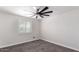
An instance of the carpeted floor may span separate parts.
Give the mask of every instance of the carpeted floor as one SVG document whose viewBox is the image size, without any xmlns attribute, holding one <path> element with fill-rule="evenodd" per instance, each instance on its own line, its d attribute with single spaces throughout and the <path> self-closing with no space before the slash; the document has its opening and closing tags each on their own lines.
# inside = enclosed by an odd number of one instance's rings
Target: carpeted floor
<svg viewBox="0 0 79 59">
<path fill-rule="evenodd" d="M 25 43 L 12 46 L 4 48 L 2 48 L 1 47 L 0 52 L 77 52 L 77 51 L 63 47 L 52 43 L 46 42 L 48 41 L 40 40 L 36 40 L 34 41 L 33 41 Z"/>
</svg>

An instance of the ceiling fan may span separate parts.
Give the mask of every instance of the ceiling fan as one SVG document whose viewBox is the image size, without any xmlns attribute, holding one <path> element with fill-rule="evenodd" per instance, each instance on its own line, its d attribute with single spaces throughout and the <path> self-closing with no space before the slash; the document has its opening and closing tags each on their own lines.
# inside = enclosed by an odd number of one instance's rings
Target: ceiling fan
<svg viewBox="0 0 79 59">
<path fill-rule="evenodd" d="M 51 9 L 47 6 L 35 6 L 37 7 L 33 6 L 31 8 L 33 9 L 30 9 L 30 7 L 26 9 L 22 10 L 19 10 L 18 12 L 20 15 L 29 17 L 38 19 L 43 18 L 49 16 L 50 16 L 51 12 L 52 13 L 54 12 L 49 10 Z"/>
<path fill-rule="evenodd" d="M 54 12 L 52 11 L 46 11 L 50 8 L 46 6 L 41 10 L 40 11 L 41 8 L 40 7 L 36 9 L 36 13 L 34 15 L 36 19 L 39 17 L 44 18 L 46 16 L 51 16 L 49 14 Z"/>
</svg>

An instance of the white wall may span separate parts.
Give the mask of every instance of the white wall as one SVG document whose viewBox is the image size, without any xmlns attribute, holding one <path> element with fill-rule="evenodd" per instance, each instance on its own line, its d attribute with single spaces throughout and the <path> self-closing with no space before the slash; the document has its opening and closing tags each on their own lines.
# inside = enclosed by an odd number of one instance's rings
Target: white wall
<svg viewBox="0 0 79 59">
<path fill-rule="evenodd" d="M 52 16 L 46 19 L 43 19 L 43 22 L 41 24 L 41 32 L 43 39 L 53 43 L 61 45 L 67 47 L 77 50 L 79 50 L 79 9 L 74 10 L 70 11 L 69 11 L 65 13 L 59 15 L 53 16 Z"/>
<path fill-rule="evenodd" d="M 40 23 L 34 19 L 22 17 L 13 15 L 8 13 L 2 12 L 0 12 L 0 48 L 3 47 L 7 47 L 8 46 L 17 44 L 26 42 L 34 40 L 39 39 L 39 25 Z M 28 34 L 19 34 L 17 28 L 18 30 L 17 26 L 19 18 L 20 19 L 25 19 L 33 22 L 33 28 L 32 33 Z M 34 39 L 33 36 L 37 37 Z"/>
</svg>

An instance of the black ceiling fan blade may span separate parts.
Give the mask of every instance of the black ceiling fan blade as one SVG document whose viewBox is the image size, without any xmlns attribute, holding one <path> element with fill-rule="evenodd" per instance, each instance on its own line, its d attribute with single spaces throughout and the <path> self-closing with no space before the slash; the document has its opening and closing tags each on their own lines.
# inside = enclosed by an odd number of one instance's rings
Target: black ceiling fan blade
<svg viewBox="0 0 79 59">
<path fill-rule="evenodd" d="M 44 18 L 41 14 L 40 17 Z"/>
<path fill-rule="evenodd" d="M 37 11 L 38 13 L 40 9 L 41 7 L 41 5 L 38 9 L 37 7 Z"/>
<path fill-rule="evenodd" d="M 37 14 L 39 11 L 39 9 L 37 9 L 36 12 Z"/>
<path fill-rule="evenodd" d="M 54 11 L 49 11 L 47 12 L 43 12 L 43 14 L 48 13 L 52 13 Z"/>
<path fill-rule="evenodd" d="M 40 9 L 37 9 L 37 13 L 39 10 Z"/>
<path fill-rule="evenodd" d="M 47 5 L 43 10 L 40 11 L 40 13 L 48 9 Z"/>
<path fill-rule="evenodd" d="M 44 16 L 51 16 L 49 15 L 45 15 L 44 13 Z"/>
</svg>

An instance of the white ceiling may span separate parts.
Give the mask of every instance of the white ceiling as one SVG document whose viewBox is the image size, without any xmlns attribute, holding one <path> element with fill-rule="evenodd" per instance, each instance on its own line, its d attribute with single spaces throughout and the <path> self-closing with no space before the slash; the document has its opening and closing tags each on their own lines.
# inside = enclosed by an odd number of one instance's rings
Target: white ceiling
<svg viewBox="0 0 79 59">
<path fill-rule="evenodd" d="M 28 12 L 26 11 L 31 12 L 35 12 L 36 10 L 32 7 L 34 6 L 1 6 L 0 9 L 0 11 L 4 11 L 9 13 L 18 15 L 23 16 L 25 16 L 29 13 L 25 14 L 21 11 L 23 11 Z M 64 13 L 68 11 L 69 11 L 79 8 L 78 6 L 51 6 L 50 5 L 49 10 L 53 10 L 53 11 L 52 15 L 56 15 Z M 43 5 L 41 8 L 42 10 Z M 38 6 L 35 7 L 38 8 Z"/>
<path fill-rule="evenodd" d="M 53 14 L 56 15 L 64 13 L 72 10 L 77 9 L 79 8 L 78 6 L 54 6 L 52 7 L 51 5 L 50 9 L 52 9 L 54 11 Z"/>
<path fill-rule="evenodd" d="M 3 11 L 7 12 L 11 14 L 14 14 L 22 16 L 26 16 L 28 13 L 29 12 L 35 12 L 35 10 L 32 6 L 28 7 L 30 6 L 25 7 L 27 6 L 8 6 L 4 7 L 0 7 L 0 10 Z M 34 13 L 29 13 L 32 14 Z M 26 12 L 27 12 L 27 13 L 26 14 Z"/>
</svg>

